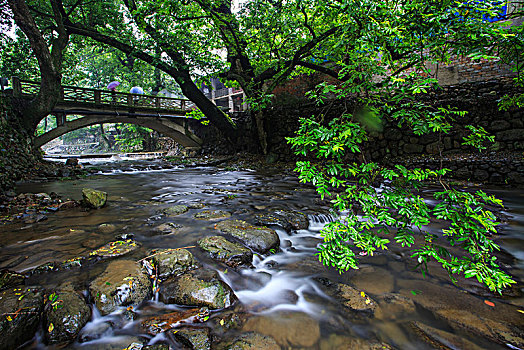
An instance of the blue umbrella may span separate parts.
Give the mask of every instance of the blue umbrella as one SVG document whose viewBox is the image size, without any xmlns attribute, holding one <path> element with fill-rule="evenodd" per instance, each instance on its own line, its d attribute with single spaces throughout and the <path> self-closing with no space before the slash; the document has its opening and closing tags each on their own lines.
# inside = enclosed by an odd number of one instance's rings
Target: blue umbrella
<svg viewBox="0 0 524 350">
<path fill-rule="evenodd" d="M 131 88 L 130 93 L 137 94 L 144 94 L 144 90 L 140 87 L 135 86 Z"/>
</svg>

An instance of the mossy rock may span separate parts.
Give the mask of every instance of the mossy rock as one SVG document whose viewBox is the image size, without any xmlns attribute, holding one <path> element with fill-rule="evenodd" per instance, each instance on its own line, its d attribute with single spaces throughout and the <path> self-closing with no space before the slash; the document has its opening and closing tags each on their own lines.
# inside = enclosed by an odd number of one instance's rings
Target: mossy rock
<svg viewBox="0 0 524 350">
<path fill-rule="evenodd" d="M 254 217 L 256 225 L 262 225 L 260 226 L 269 225 L 277 225 L 283 228 L 286 232 L 290 232 L 293 228 L 293 226 L 289 223 L 287 219 L 279 215 L 272 213 L 258 213 L 254 215 Z"/>
<path fill-rule="evenodd" d="M 306 214 L 301 212 L 288 209 L 280 209 L 273 212 L 273 214 L 284 218 L 295 230 L 306 229 L 309 227 L 309 220 Z"/>
<path fill-rule="evenodd" d="M 194 218 L 200 220 L 212 220 L 231 217 L 231 213 L 221 210 L 204 210 L 194 215 Z"/>
<path fill-rule="evenodd" d="M 210 350 L 211 348 L 210 329 L 206 328 L 186 327 L 182 327 L 173 332 L 175 339 L 184 345 L 191 349 L 200 350 Z"/>
<path fill-rule="evenodd" d="M 109 264 L 104 272 L 93 281 L 91 283 L 89 287 L 90 293 L 94 300 L 96 306 L 102 315 L 106 315 L 114 311 L 120 306 L 137 306 L 151 295 L 151 283 L 149 277 L 143 272 L 141 268 L 136 262 L 129 260 L 118 260 Z"/>
<path fill-rule="evenodd" d="M 165 278 L 171 275 L 178 275 L 198 267 L 198 265 L 191 252 L 185 249 L 164 249 L 151 252 L 155 254 L 151 259 L 158 269 L 158 274 L 160 278 Z"/>
<path fill-rule="evenodd" d="M 212 309 L 222 309 L 231 306 L 238 298 L 227 284 L 219 279 L 218 275 L 215 271 L 211 270 L 198 269 L 179 276 L 170 278 L 160 284 L 159 295 L 159 300 L 167 304 L 176 304 L 188 306 L 205 307 Z"/>
<path fill-rule="evenodd" d="M 188 206 L 184 205 L 175 205 L 173 206 L 172 206 L 163 210 L 163 213 L 167 216 L 175 216 L 180 215 L 187 212 L 189 210 Z"/>
<path fill-rule="evenodd" d="M 206 237 L 198 241 L 199 246 L 210 254 L 212 258 L 223 262 L 231 267 L 235 267 L 241 265 L 251 264 L 253 256 L 251 250 L 240 244 L 228 241 L 224 236 L 211 236 L 210 237 Z"/>
<path fill-rule="evenodd" d="M 44 336 L 48 344 L 63 343 L 69 343 L 75 340 L 82 328 L 86 325 L 90 318 L 91 314 L 91 310 L 84 299 L 74 291 L 58 291 L 49 295 L 46 301 L 48 305 L 44 315 Z"/>
<path fill-rule="evenodd" d="M 98 209 L 104 206 L 105 206 L 107 199 L 107 192 L 100 191 L 88 188 L 83 188 L 82 190 L 82 194 L 83 200 L 86 206 L 96 209 Z"/>
<path fill-rule="evenodd" d="M 270 350 L 281 350 L 281 348 L 275 340 L 275 339 L 269 336 L 254 332 L 247 332 L 234 339 L 232 342 L 223 343 L 218 345 L 217 350 L 257 350 L 261 349 Z"/>
<path fill-rule="evenodd" d="M 230 235 L 241 241 L 246 246 L 256 252 L 262 253 L 266 253 L 272 250 L 276 251 L 279 247 L 279 238 L 276 232 L 273 230 L 264 226 L 254 226 L 242 220 L 227 220 L 219 222 L 215 227 L 222 232 Z"/>
</svg>

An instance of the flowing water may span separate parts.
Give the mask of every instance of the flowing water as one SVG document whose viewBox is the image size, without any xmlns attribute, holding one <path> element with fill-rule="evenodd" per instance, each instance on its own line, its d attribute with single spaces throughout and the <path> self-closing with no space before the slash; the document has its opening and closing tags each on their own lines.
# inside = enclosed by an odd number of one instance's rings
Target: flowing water
<svg viewBox="0 0 524 350">
<path fill-rule="evenodd" d="M 519 347 L 508 338 L 480 336 L 483 327 L 463 325 L 471 314 L 495 328 L 499 324 L 517 324 L 512 330 L 522 337 L 523 314 L 517 311 L 524 308 L 521 288 L 515 288 L 510 296 L 493 296 L 488 294 L 474 281 L 460 279 L 458 285 L 453 285 L 445 273 L 435 268 L 425 275 L 413 269 L 415 264 L 406 259 L 406 252 L 399 247 L 373 257 L 361 257 L 361 269 L 341 275 L 321 265 L 315 255 L 317 243 L 321 242 L 320 229 L 334 219 L 325 203 L 320 201 L 312 188 L 299 183 L 291 171 L 280 173 L 270 169 L 263 171 L 234 171 L 212 167 L 186 168 L 168 167 L 159 161 L 100 162 L 101 173 L 84 179 L 18 186 L 19 192 L 55 192 L 65 198 L 80 199 L 83 186 L 105 191 L 109 194 L 108 205 L 98 210 L 68 209 L 48 215 L 48 220 L 33 224 L 8 224 L 0 227 L 0 267 L 28 274 L 42 264 L 85 256 L 95 249 L 123 234 L 130 234 L 142 247 L 123 258 L 140 260 L 153 248 L 193 247 L 200 238 L 216 234 L 215 221 L 194 220 L 193 215 L 203 209 L 191 209 L 186 213 L 173 217 L 158 215 L 163 209 L 175 204 L 200 204 L 207 209 L 229 210 L 233 218 L 253 222 L 253 214 L 285 208 L 308 213 L 310 222 L 309 228 L 288 233 L 277 226 L 273 227 L 279 235 L 281 250 L 272 256 L 254 255 L 252 268 L 230 268 L 212 260 L 198 248 L 188 248 L 206 268 L 217 270 L 223 280 L 231 286 L 240 301 L 229 310 L 212 312 L 209 321 L 197 326 L 211 328 L 214 343 L 243 332 L 234 328 L 224 331 L 216 321 L 224 312 L 237 313 L 244 319 L 260 320 L 251 322 L 257 331 L 271 335 L 285 349 L 336 349 L 365 348 L 367 343 L 386 343 L 398 349 L 432 349 L 428 337 L 453 349 L 462 339 L 464 348 L 502 349 Z M 145 335 L 139 326 L 143 317 L 164 313 L 180 308 L 150 300 L 138 310 L 138 319 L 131 321 L 118 312 L 102 317 L 94 307 L 92 318 L 82 331 L 98 333 L 98 339 L 70 345 L 74 349 L 123 349 L 138 338 L 148 344 L 166 343 L 176 350 L 185 347 L 162 334 L 153 337 Z M 524 193 L 520 191 L 495 189 L 495 193 L 506 202 L 508 220 L 497 239 L 503 250 L 500 257 L 510 272 L 519 281 L 524 280 Z M 89 283 L 101 273 L 111 258 L 89 266 L 63 271 L 32 274 L 26 284 L 39 284 L 50 290 L 67 281 L 87 296 Z M 344 304 L 344 299 L 329 291 L 342 283 L 352 286 L 380 306 L 373 316 L 368 313 L 351 312 Z M 155 227 L 169 221 L 183 226 L 176 234 L 160 235 L 153 233 Z M 25 349 L 45 349 L 41 330 L 34 339 Z M 98 226 L 104 223 L 114 224 L 118 230 L 111 233 L 102 233 Z M 463 312 L 460 322 L 454 323 L 449 314 L 449 309 Z M 495 308 L 484 304 L 485 299 L 494 302 Z M 426 325 L 425 333 L 414 325 Z M 283 314 L 287 321 L 278 323 Z M 260 322 L 265 318 L 276 322 Z"/>
</svg>

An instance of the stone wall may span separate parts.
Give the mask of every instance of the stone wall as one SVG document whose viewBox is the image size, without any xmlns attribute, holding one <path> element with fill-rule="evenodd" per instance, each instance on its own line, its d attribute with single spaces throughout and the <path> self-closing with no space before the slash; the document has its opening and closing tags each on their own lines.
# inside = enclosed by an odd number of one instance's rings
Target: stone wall
<svg viewBox="0 0 524 350">
<path fill-rule="evenodd" d="M 524 93 L 506 79 L 447 85 L 440 90 L 431 92 L 424 97 L 436 106 L 449 106 L 468 111 L 466 117 L 456 117 L 452 132 L 445 135 L 432 134 L 418 137 L 409 128 L 399 128 L 394 124 L 385 122 L 383 132 L 372 134 L 371 140 L 363 148 L 366 158 L 382 162 L 399 162 L 411 166 L 419 166 L 424 163 L 431 168 L 440 168 L 440 153 L 443 157 L 443 166 L 454 170 L 454 177 L 467 180 L 484 181 L 500 184 L 510 183 L 515 184 L 524 184 L 524 108 L 507 111 L 499 111 L 498 100 L 506 94 Z M 325 105 L 321 108 L 311 103 L 304 103 L 299 106 L 283 106 L 270 110 L 267 123 L 268 129 L 268 142 L 270 152 L 280 159 L 292 159 L 294 156 L 285 141 L 285 137 L 293 135 L 298 126 L 298 117 L 303 116 L 325 114 L 326 120 L 340 114 L 345 108 L 344 102 Z M 484 127 L 490 134 L 495 135 L 495 144 L 491 144 L 488 149 L 479 154 L 471 147 L 462 145 L 468 124 Z"/>
</svg>

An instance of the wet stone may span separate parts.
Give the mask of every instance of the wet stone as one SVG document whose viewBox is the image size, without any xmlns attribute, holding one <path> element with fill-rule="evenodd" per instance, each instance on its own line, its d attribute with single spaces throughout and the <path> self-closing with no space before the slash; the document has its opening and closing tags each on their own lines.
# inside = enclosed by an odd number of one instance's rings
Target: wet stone
<svg viewBox="0 0 524 350">
<path fill-rule="evenodd" d="M 258 213 L 254 215 L 254 221 L 256 225 L 263 226 L 277 225 L 283 228 L 285 231 L 290 232 L 293 227 L 285 218 L 279 215 L 272 213 Z"/>
<path fill-rule="evenodd" d="M 284 218 L 295 230 L 303 229 L 307 229 L 309 226 L 309 221 L 307 215 L 301 212 L 286 209 L 275 210 L 274 214 Z"/>
<path fill-rule="evenodd" d="M 225 237 L 219 236 L 209 236 L 211 237 L 206 237 L 198 241 L 199 246 L 204 250 L 210 253 L 211 257 L 223 262 L 229 266 L 234 267 L 241 265 L 250 265 L 253 257 L 252 251 L 240 244 L 228 241 Z"/>
<path fill-rule="evenodd" d="M 178 233 L 183 226 L 179 224 L 173 223 L 165 223 L 155 227 L 154 232 L 157 234 L 167 235 L 170 234 L 174 234 Z"/>
<path fill-rule="evenodd" d="M 116 231 L 116 226 L 112 224 L 107 224 L 103 223 L 105 224 L 100 224 L 98 227 L 98 231 L 104 234 L 107 234 L 112 233 Z"/>
<path fill-rule="evenodd" d="M 383 343 L 375 342 L 368 340 L 358 338 L 354 338 L 342 335 L 332 334 L 326 338 L 321 340 L 320 345 L 320 350 L 346 350 L 350 349 L 367 350 L 392 350 L 393 348 L 387 344 Z"/>
<path fill-rule="evenodd" d="M 281 348 L 273 338 L 267 335 L 262 334 L 254 332 L 247 332 L 236 338 L 232 343 L 228 344 L 222 344 L 218 346 L 218 350 L 257 350 L 261 349 L 268 350 L 281 350 Z"/>
<path fill-rule="evenodd" d="M 318 322 L 305 313 L 299 312 L 289 312 L 281 311 L 269 315 L 252 317 L 246 323 L 243 328 L 244 331 L 252 331 L 269 336 L 276 340 L 279 345 L 286 347 L 311 347 L 319 341 L 320 337 L 320 328 Z"/>
<path fill-rule="evenodd" d="M 124 241 L 117 241 L 111 242 L 97 249 L 90 253 L 91 257 L 95 255 L 101 257 L 115 257 L 124 255 L 130 252 L 135 250 L 139 247 L 138 243 L 134 241 L 129 239 Z"/>
<path fill-rule="evenodd" d="M 413 301 L 406 297 L 396 293 L 390 293 L 382 296 L 382 300 L 379 301 L 380 308 L 377 309 L 375 313 L 375 318 L 384 320 L 389 319 L 392 320 L 407 314 L 414 314 L 416 311 L 416 307 Z"/>
<path fill-rule="evenodd" d="M 318 278 L 317 281 L 323 285 L 327 294 L 333 297 L 349 309 L 350 311 L 362 313 L 368 315 L 373 315 L 377 307 L 377 303 L 364 292 L 346 284 L 333 282 L 324 278 Z"/>
<path fill-rule="evenodd" d="M 276 232 L 269 228 L 261 226 L 254 226 L 242 220 L 227 220 L 217 223 L 216 228 L 220 231 L 230 235 L 241 241 L 243 244 L 256 252 L 262 253 L 266 253 L 272 250 L 277 250 L 279 246 L 279 238 Z"/>
<path fill-rule="evenodd" d="M 171 275 L 178 275 L 193 269 L 197 268 L 197 264 L 191 252 L 185 249 L 163 249 L 151 252 L 155 255 L 151 258 L 153 263 L 158 269 L 158 276 L 161 278 L 165 278 Z"/>
<path fill-rule="evenodd" d="M 195 219 L 204 220 L 212 220 L 231 217 L 231 213 L 221 210 L 205 210 L 195 214 L 194 217 Z"/>
<path fill-rule="evenodd" d="M 99 339 L 111 333 L 112 329 L 111 324 L 107 322 L 101 322 L 99 323 L 95 323 L 89 324 L 81 330 L 78 340 L 81 343 L 88 342 L 94 340 Z"/>
<path fill-rule="evenodd" d="M 15 287 L 13 286 L 19 285 L 24 283 L 25 276 L 12 271 L 7 270 L 3 270 L 1 271 L 0 272 L 0 291 L 5 289 Z"/>
<path fill-rule="evenodd" d="M 206 308 L 196 308 L 188 310 L 177 311 L 166 314 L 149 317 L 141 321 L 141 326 L 144 331 L 150 335 L 155 335 L 167 331 L 185 323 L 188 324 L 205 322 L 209 316 L 209 310 Z"/>
<path fill-rule="evenodd" d="M 451 333 L 429 326 L 420 322 L 415 322 L 410 323 L 411 328 L 427 343 L 437 349 L 457 349 L 480 350 L 484 349 L 471 342 L 461 337 Z"/>
<path fill-rule="evenodd" d="M 44 336 L 48 344 L 63 343 L 67 343 L 71 342 L 76 338 L 80 331 L 90 319 L 91 314 L 91 310 L 86 303 L 83 297 L 72 291 L 58 291 L 50 294 L 46 300 L 47 306 L 44 315 Z"/>
<path fill-rule="evenodd" d="M 182 327 L 172 332 L 176 340 L 191 349 L 200 350 L 210 350 L 211 348 L 210 330 L 208 328 Z"/>
<path fill-rule="evenodd" d="M 43 308 L 43 294 L 38 288 L 19 286 L 20 287 L 10 288 L 0 292 L 0 350 L 10 350 L 15 349 L 19 346 L 32 338 L 35 334 L 39 325 Z"/>
<path fill-rule="evenodd" d="M 173 206 L 172 206 L 163 210 L 163 213 L 167 216 L 175 216 L 180 215 L 187 212 L 189 210 L 188 206 L 184 205 L 175 205 Z"/>
<path fill-rule="evenodd" d="M 141 268 L 136 262 L 128 260 L 118 260 L 109 264 L 104 272 L 92 282 L 89 287 L 89 291 L 102 315 L 106 315 L 114 311 L 120 306 L 131 306 L 135 307 L 149 297 L 151 293 L 151 283 L 149 277 L 143 272 Z"/>
<path fill-rule="evenodd" d="M 84 188 L 83 187 L 82 192 L 83 201 L 86 206 L 91 208 L 98 209 L 102 207 L 106 204 L 107 198 L 107 193 L 105 192 L 92 189 L 88 188 Z"/>
<path fill-rule="evenodd" d="M 228 285 L 219 279 L 218 275 L 215 271 L 211 270 L 198 269 L 184 274 L 180 276 L 170 278 L 160 284 L 159 295 L 159 300 L 167 304 L 176 304 L 188 306 L 207 307 L 211 309 L 220 309 L 230 307 L 237 299 L 237 297 Z"/>
</svg>

